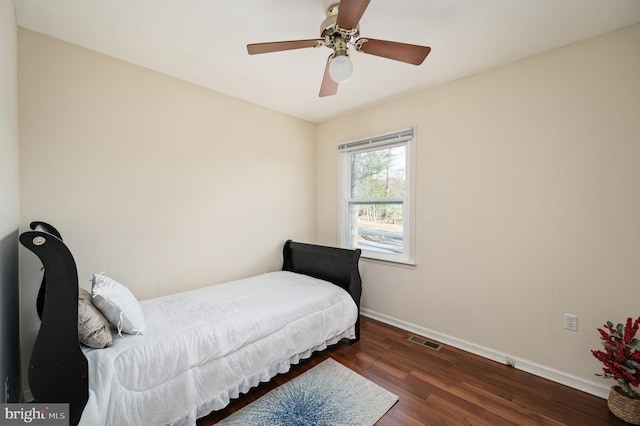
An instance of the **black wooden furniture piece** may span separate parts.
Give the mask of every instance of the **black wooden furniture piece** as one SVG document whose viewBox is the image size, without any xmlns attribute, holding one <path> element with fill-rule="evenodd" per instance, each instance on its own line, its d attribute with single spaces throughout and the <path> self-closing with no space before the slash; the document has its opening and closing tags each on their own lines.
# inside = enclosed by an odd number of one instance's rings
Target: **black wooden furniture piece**
<svg viewBox="0 0 640 426">
<path fill-rule="evenodd" d="M 78 338 L 78 277 L 76 265 L 72 255 L 65 244 L 55 234 L 60 235 L 52 226 L 41 222 L 33 222 L 30 227 L 35 230 L 20 234 L 20 242 L 39 257 L 44 267 L 44 274 L 38 298 L 37 309 L 41 319 L 41 325 L 31 353 L 28 372 L 28 380 L 31 392 L 36 402 L 63 403 L 70 403 L 70 425 L 79 423 L 83 408 L 88 399 L 88 363 L 82 352 Z"/>
<path fill-rule="evenodd" d="M 358 308 L 358 319 L 356 323 L 356 337 L 352 343 L 360 339 L 360 325 L 359 314 L 362 285 L 358 264 L 361 253 L 360 249 L 353 250 L 300 243 L 289 240 L 284 244 L 283 255 L 283 265 L 282 270 L 300 273 L 331 282 L 346 290 L 352 297 Z"/>
<path fill-rule="evenodd" d="M 41 317 L 41 324 L 30 359 L 28 375 L 29 386 L 36 402 L 65 402 L 70 404 L 70 425 L 77 425 L 88 399 L 89 385 L 89 366 L 78 339 L 78 275 L 75 261 L 72 254 L 55 228 L 45 222 L 33 222 L 30 226 L 32 230 L 20 234 L 20 242 L 40 259 L 44 267 L 44 274 L 38 298 L 37 309 Z M 303 274 L 328 281 L 342 288 L 350 294 L 359 310 L 362 285 L 358 267 L 360 250 L 351 250 L 294 242 L 290 240 L 284 244 L 282 270 Z M 356 337 L 352 342 L 359 340 L 359 319 L 355 328 Z"/>
</svg>

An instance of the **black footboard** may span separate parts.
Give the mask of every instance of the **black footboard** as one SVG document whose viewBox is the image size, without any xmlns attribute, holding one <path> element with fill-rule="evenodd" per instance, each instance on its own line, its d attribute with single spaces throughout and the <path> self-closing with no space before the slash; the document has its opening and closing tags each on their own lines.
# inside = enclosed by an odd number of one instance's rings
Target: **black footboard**
<svg viewBox="0 0 640 426">
<path fill-rule="evenodd" d="M 283 255 L 283 265 L 282 270 L 304 274 L 331 282 L 341 287 L 349 293 L 358 307 L 358 319 L 356 323 L 356 337 L 352 342 L 359 340 L 360 334 L 360 322 L 359 317 L 362 283 L 359 271 L 359 260 L 361 253 L 360 249 L 353 250 L 294 242 L 289 240 L 284 244 Z"/>
</svg>

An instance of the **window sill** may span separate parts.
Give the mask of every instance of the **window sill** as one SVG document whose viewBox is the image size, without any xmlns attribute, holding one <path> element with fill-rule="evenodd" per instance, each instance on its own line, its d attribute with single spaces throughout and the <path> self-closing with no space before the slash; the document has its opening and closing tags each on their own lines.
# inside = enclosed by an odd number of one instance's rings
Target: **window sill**
<svg viewBox="0 0 640 426">
<path fill-rule="evenodd" d="M 407 269 L 413 269 L 417 266 L 415 262 L 409 262 L 393 260 L 375 258 L 373 257 L 369 257 L 363 253 L 360 258 L 362 260 L 371 263 L 386 265 L 395 267 L 399 267 Z"/>
</svg>

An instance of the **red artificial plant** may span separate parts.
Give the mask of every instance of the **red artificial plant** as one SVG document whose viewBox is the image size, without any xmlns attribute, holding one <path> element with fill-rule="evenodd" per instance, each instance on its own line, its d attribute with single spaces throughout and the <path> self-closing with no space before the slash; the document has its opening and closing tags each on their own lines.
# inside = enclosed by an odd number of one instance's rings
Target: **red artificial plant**
<svg viewBox="0 0 640 426">
<path fill-rule="evenodd" d="M 640 399 L 640 394 L 633 389 L 635 386 L 636 390 L 640 384 L 640 340 L 635 337 L 640 327 L 640 316 L 634 322 L 632 318 L 627 318 L 626 325 L 618 324 L 615 328 L 612 323 L 608 321 L 603 327 L 598 329 L 605 350 L 591 350 L 592 354 L 604 364 L 603 372 L 600 376 L 609 378 L 613 378 L 617 381 L 620 391 L 629 398 Z"/>
</svg>

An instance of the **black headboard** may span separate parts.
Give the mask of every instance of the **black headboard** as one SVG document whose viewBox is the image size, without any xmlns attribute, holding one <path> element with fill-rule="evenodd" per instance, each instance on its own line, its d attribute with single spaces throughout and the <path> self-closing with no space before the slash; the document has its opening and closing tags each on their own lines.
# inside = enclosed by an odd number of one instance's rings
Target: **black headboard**
<svg viewBox="0 0 640 426">
<path fill-rule="evenodd" d="M 51 225 L 45 222 L 35 221 L 30 223 L 30 228 L 33 230 L 37 230 L 47 232 L 55 236 L 61 240 L 63 240 L 58 230 Z M 43 274 L 43 276 L 38 294 L 36 307 L 39 318 L 42 319 L 42 313 L 44 306 L 44 302 L 46 291 L 46 274 Z"/>
<path fill-rule="evenodd" d="M 31 355 L 28 372 L 28 380 L 31 392 L 36 402 L 70 403 L 70 424 L 74 425 L 79 422 L 84 407 L 88 399 L 88 363 L 82 352 L 78 338 L 78 276 L 75 262 L 72 255 L 60 238 L 47 232 L 38 230 L 25 232 L 20 235 L 20 242 L 39 257 L 44 267 L 44 275 L 38 300 L 38 309 L 41 314 L 41 325 Z"/>
</svg>

